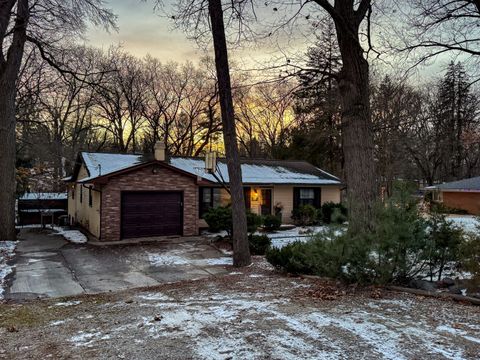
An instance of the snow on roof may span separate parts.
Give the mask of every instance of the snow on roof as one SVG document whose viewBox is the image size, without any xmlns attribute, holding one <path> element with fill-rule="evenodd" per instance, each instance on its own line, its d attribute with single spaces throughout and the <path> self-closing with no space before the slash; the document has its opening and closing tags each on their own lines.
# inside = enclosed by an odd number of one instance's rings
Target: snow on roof
<svg viewBox="0 0 480 360">
<path fill-rule="evenodd" d="M 337 185 L 341 184 L 340 180 L 336 177 L 306 162 L 301 161 L 264 160 L 252 159 L 244 159 L 241 166 L 243 182 L 247 184 L 272 184 Z M 83 152 L 82 156 L 90 175 L 88 178 L 79 180 L 85 182 L 102 175 L 105 175 L 140 164 L 146 160 L 141 155 L 92 153 Z M 182 157 L 171 157 L 169 160 L 169 165 L 194 175 L 200 176 L 205 179 L 217 183 L 217 179 L 211 174 L 205 172 L 204 168 L 205 166 L 203 158 Z M 227 183 L 229 180 L 227 166 L 224 159 L 220 159 L 217 164 L 218 169 L 216 173 L 218 178 L 223 178 Z"/>
<path fill-rule="evenodd" d="M 26 193 L 20 197 L 19 200 L 66 200 L 67 198 L 67 193 Z"/>
<path fill-rule="evenodd" d="M 475 191 L 480 191 L 480 177 L 471 178 L 440 184 L 431 186 L 424 188 L 427 190 L 436 190 L 434 189 L 442 190 Z"/>
<path fill-rule="evenodd" d="M 320 184 L 324 185 L 341 183 L 339 179 L 321 170 L 306 162 L 300 161 L 260 160 L 250 159 L 248 160 L 242 160 L 242 179 L 244 183 L 249 184 Z M 173 157 L 169 160 L 171 165 L 185 171 L 199 176 L 210 181 L 217 182 L 214 176 L 204 171 L 204 159 L 200 158 L 177 157 Z M 229 180 L 227 166 L 223 159 L 217 162 L 217 170 L 216 174 L 218 178 L 223 178 L 227 183 Z"/>
<path fill-rule="evenodd" d="M 100 153 L 82 152 L 82 157 L 90 177 L 84 179 L 80 179 L 84 182 L 102 175 L 106 175 L 142 163 L 142 155 L 132 154 L 122 154 Z"/>
</svg>

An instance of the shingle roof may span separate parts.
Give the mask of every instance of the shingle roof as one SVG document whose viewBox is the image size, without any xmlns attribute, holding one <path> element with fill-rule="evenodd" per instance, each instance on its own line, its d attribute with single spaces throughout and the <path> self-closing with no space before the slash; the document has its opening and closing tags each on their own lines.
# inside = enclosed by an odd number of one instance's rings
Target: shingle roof
<svg viewBox="0 0 480 360">
<path fill-rule="evenodd" d="M 89 175 L 88 179 L 92 179 L 102 175 L 105 175 L 137 165 L 143 162 L 143 155 L 127 154 L 96 153 L 86 152 L 82 152 L 81 154 Z"/>
<path fill-rule="evenodd" d="M 426 189 L 429 190 L 437 189 L 440 190 L 455 190 L 459 191 L 463 190 L 466 191 L 480 191 L 480 176 L 471 178 L 455 181 L 427 187 Z"/>
<path fill-rule="evenodd" d="M 262 159 L 241 159 L 242 178 L 243 182 L 247 184 L 320 184 L 324 185 L 331 184 L 340 184 L 340 180 L 336 177 L 306 162 L 301 161 L 266 160 Z M 193 173 L 213 182 L 217 181 L 212 174 L 205 173 L 204 168 L 204 158 L 172 157 L 169 164 L 188 172 Z M 227 165 L 224 159 L 219 159 L 217 163 L 217 177 L 223 177 L 226 183 L 229 181 Z"/>
<path fill-rule="evenodd" d="M 265 184 L 318 185 L 341 185 L 340 179 L 306 162 L 301 161 L 268 160 L 260 159 L 241 159 L 241 165 L 243 182 L 247 184 Z M 89 153 L 83 152 L 82 157 L 89 173 L 89 177 L 81 180 L 84 182 L 89 181 L 99 176 L 102 176 L 140 164 L 146 161 L 143 155 Z M 205 179 L 217 183 L 217 179 L 211 174 L 204 172 L 204 158 L 180 157 L 171 157 L 169 160 L 169 165 L 194 175 L 200 176 Z M 218 159 L 216 176 L 223 179 L 228 183 L 228 171 L 225 159 Z"/>
</svg>

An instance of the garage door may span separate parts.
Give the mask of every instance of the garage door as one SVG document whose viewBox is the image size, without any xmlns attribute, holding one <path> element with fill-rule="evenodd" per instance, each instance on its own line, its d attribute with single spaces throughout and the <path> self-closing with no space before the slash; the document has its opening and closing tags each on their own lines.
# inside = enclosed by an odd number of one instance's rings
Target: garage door
<svg viewBox="0 0 480 360">
<path fill-rule="evenodd" d="M 142 237 L 161 236 L 182 235 L 183 223 L 183 208 L 182 203 L 183 197 L 181 192 L 122 192 L 121 217 L 121 222 L 122 238 L 133 238 Z"/>
</svg>

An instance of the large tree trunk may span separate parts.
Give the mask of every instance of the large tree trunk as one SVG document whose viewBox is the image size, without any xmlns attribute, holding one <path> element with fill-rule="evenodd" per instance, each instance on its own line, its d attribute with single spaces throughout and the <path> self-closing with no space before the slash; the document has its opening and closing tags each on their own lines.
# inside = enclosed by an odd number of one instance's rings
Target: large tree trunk
<svg viewBox="0 0 480 360">
<path fill-rule="evenodd" d="M 335 9 L 340 16 L 335 21 L 337 34 L 343 65 L 339 78 L 339 91 L 341 96 L 342 118 L 342 132 L 348 200 L 349 216 L 349 230 L 353 233 L 368 229 L 372 224 L 374 204 L 378 194 L 375 172 L 373 132 L 371 121 L 369 94 L 369 66 L 358 38 L 358 34 L 360 21 L 353 10 L 353 4 L 348 1 L 335 1 Z"/>
<path fill-rule="evenodd" d="M 243 190 L 242 178 L 239 154 L 238 150 L 232 94 L 226 41 L 221 0 L 209 0 L 209 9 L 215 53 L 215 59 L 219 91 L 223 129 L 223 133 L 229 177 L 229 182 L 232 204 L 233 228 L 233 261 L 235 267 L 246 266 L 251 263 L 247 233 L 246 211 Z"/>
<path fill-rule="evenodd" d="M 28 0 L 18 0 L 12 42 L 8 50 L 6 58 L 2 54 L 0 70 L 0 240 L 13 240 L 16 238 L 15 223 L 15 208 L 16 174 L 15 159 L 16 161 L 15 130 L 16 123 L 15 112 L 16 82 L 22 59 L 25 41 L 26 41 L 26 30 L 28 22 Z M 11 15 L 10 11 L 15 2 L 12 0 L 0 5 L 0 35 L 3 39 L 7 29 L 4 25 L 8 23 Z"/>
<path fill-rule="evenodd" d="M 7 77 L 3 76 L 0 79 L 0 174 L 0 240 L 14 240 L 16 236 L 15 231 L 15 194 L 16 190 L 15 175 L 16 171 L 15 166 L 16 151 L 15 150 L 15 83 L 11 83 Z"/>
</svg>

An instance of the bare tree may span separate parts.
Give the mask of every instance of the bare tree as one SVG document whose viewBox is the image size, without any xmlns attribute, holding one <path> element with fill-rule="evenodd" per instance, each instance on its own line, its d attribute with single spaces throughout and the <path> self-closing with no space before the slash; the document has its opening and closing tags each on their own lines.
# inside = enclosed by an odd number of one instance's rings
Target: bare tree
<svg viewBox="0 0 480 360">
<path fill-rule="evenodd" d="M 15 239 L 15 129 L 16 121 L 15 114 L 16 82 L 18 78 L 26 41 L 34 44 L 39 50 L 42 56 L 48 59 L 49 63 L 54 64 L 54 59 L 49 55 L 48 46 L 79 34 L 85 30 L 87 20 L 91 19 L 98 24 L 113 25 L 114 18 L 111 12 L 103 7 L 103 2 L 99 0 L 81 0 L 73 2 L 67 2 L 59 0 L 40 0 L 33 2 L 26 0 L 5 0 L 0 2 L 0 147 L 0 167 L 2 171 L 0 177 L 0 216 L 2 220 L 0 224 L 0 240 Z"/>
<path fill-rule="evenodd" d="M 138 133 L 143 123 L 142 108 L 145 96 L 145 84 L 140 60 L 118 49 L 112 48 L 108 52 L 104 57 L 101 67 L 102 72 L 106 73 L 102 86 L 97 87 L 97 104 L 98 111 L 97 115 L 105 121 L 99 122 L 99 126 L 105 129 L 112 138 L 114 148 L 120 152 L 137 151 Z"/>
</svg>

